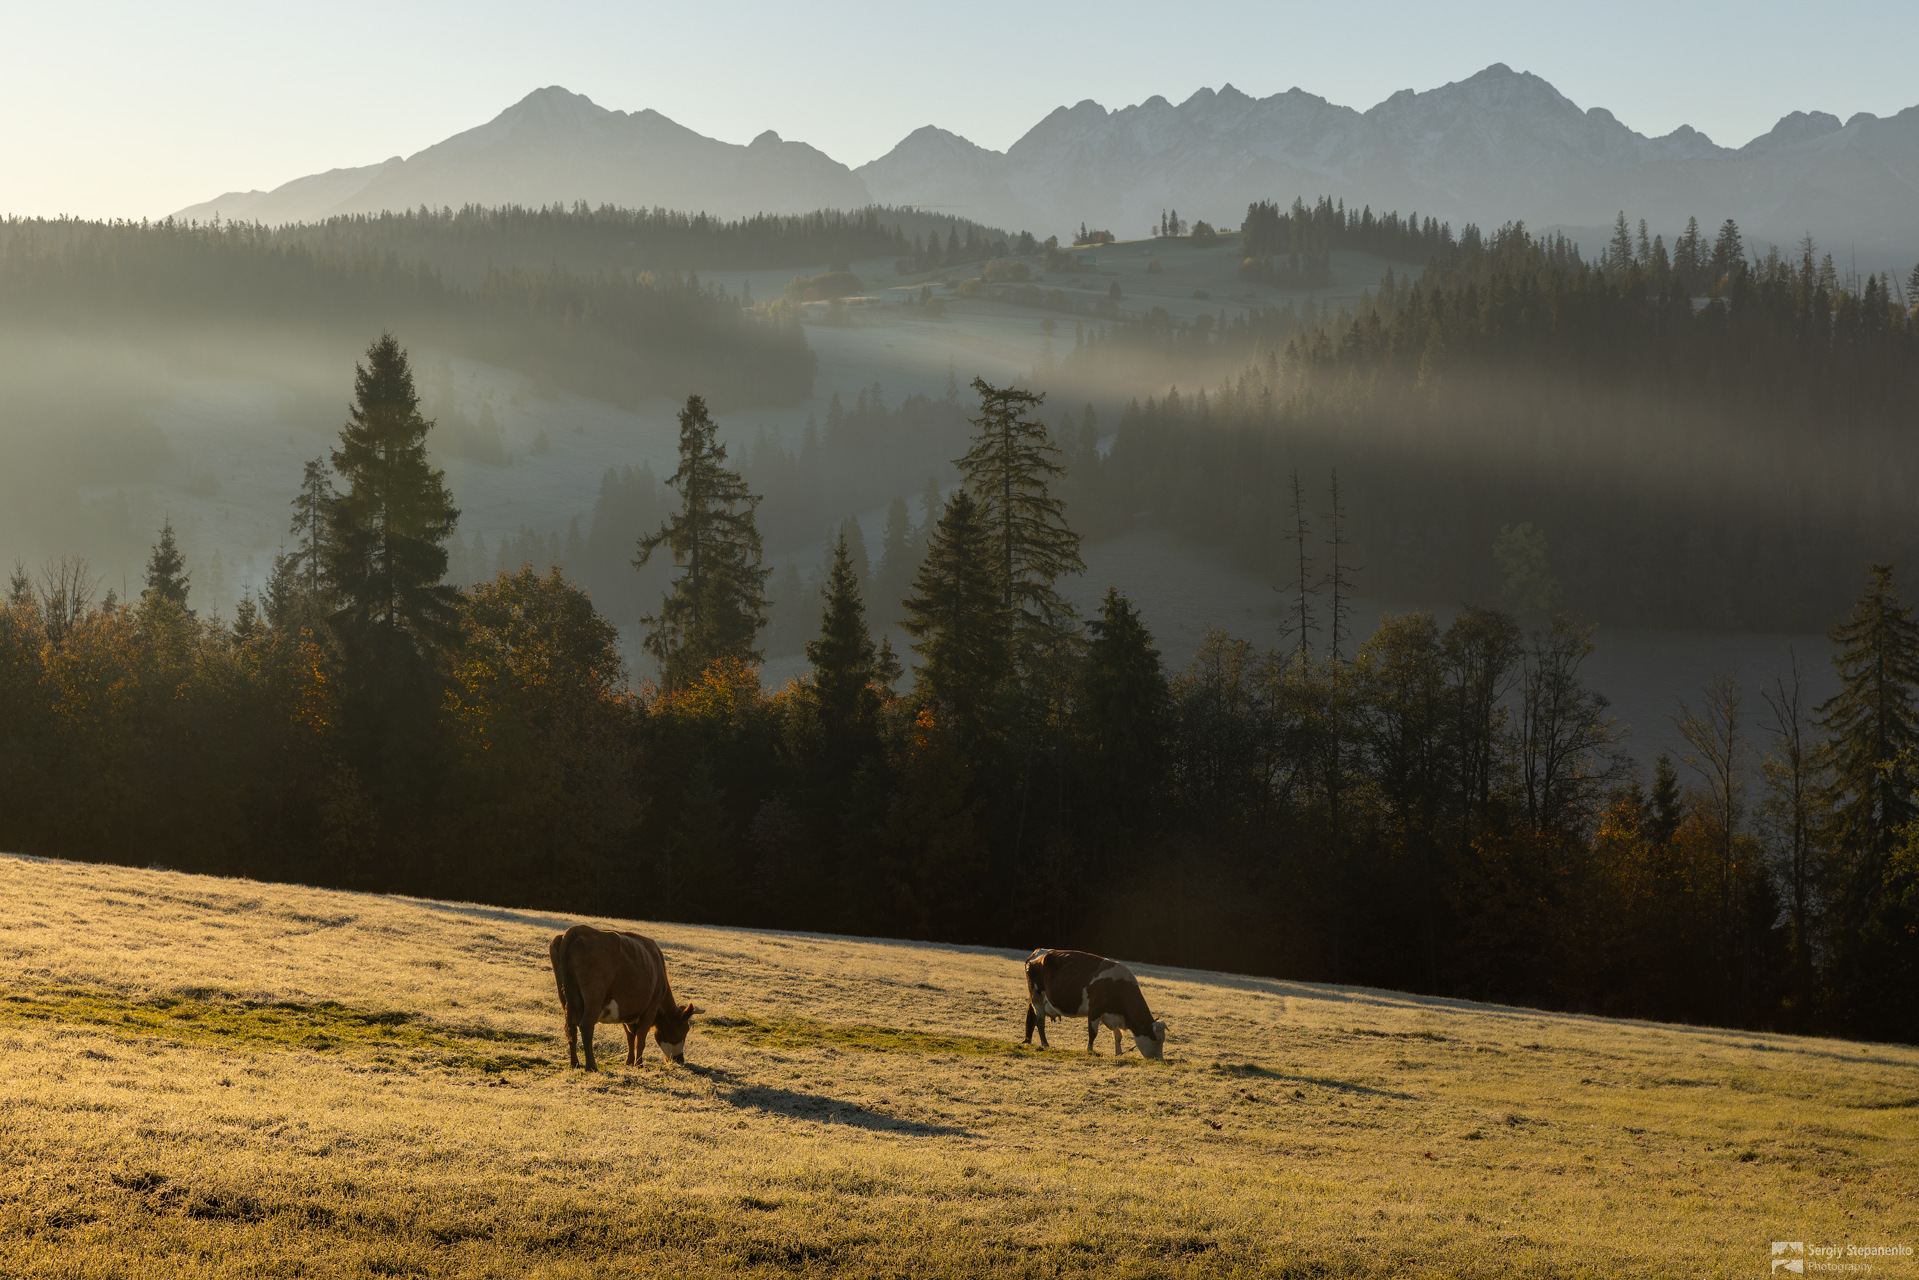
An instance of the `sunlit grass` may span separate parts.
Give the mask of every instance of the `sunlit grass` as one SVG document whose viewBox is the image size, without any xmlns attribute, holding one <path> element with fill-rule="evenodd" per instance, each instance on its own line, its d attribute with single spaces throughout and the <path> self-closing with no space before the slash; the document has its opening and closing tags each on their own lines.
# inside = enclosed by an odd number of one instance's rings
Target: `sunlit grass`
<svg viewBox="0 0 1919 1280">
<path fill-rule="evenodd" d="M 478 1027 L 438 1028 L 408 1011 L 358 1011 L 334 1002 L 219 1003 L 209 1000 L 159 995 L 135 1000 L 111 992 L 58 988 L 41 992 L 11 994 L 0 1000 L 0 1026 L 17 1019 L 99 1027 L 114 1041 L 132 1046 L 144 1041 L 177 1047 L 216 1044 L 237 1048 L 304 1049 L 322 1053 L 371 1054 L 376 1061 L 392 1060 L 386 1054 L 403 1054 L 412 1061 L 491 1071 L 550 1065 L 550 1055 L 476 1050 L 474 1041 L 489 1045 L 544 1045 L 552 1037 Z"/>
<path fill-rule="evenodd" d="M 1595 1019 L 1132 964 L 1171 1031 L 1167 1063 L 1085 1052 L 1077 1023 L 1057 1023 L 1050 1052 L 1024 1046 L 1020 957 L 989 950 L 646 924 L 667 950 L 677 996 L 708 1008 L 688 1043 L 688 1064 L 569 1073 L 545 947 L 561 917 L 144 871 L 0 859 L 0 1274 L 46 1276 L 789 1274 L 913 1275 L 1764 1275 L 1769 1240 L 1919 1244 L 1919 1050 Z M 618 1029 L 601 1030 L 602 1062 L 620 1060 Z"/>
</svg>

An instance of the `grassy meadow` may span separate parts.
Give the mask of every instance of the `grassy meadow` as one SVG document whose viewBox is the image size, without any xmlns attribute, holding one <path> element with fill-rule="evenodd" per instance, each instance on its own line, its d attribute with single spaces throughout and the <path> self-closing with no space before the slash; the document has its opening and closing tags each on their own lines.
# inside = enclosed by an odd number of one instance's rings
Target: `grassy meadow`
<svg viewBox="0 0 1919 1280">
<path fill-rule="evenodd" d="M 1135 964 L 1151 1006 L 1170 1023 L 1167 1062 L 1084 1054 L 1083 1024 L 1055 1023 L 1052 1051 L 1023 1048 L 1020 956 L 983 949 L 655 924 L 679 997 L 702 1005 L 683 1066 L 622 1066 L 618 1028 L 601 1029 L 602 1074 L 569 1073 L 546 940 L 571 920 L 541 913 L 0 856 L 0 1276 L 581 1276 L 606 1274 L 1748 1276 L 1769 1273 L 1768 1241 L 1919 1245 L 1919 1049 L 1633 1023 Z M 1872 1275 L 1919 1275 L 1910 1258 L 1876 1262 Z"/>
</svg>

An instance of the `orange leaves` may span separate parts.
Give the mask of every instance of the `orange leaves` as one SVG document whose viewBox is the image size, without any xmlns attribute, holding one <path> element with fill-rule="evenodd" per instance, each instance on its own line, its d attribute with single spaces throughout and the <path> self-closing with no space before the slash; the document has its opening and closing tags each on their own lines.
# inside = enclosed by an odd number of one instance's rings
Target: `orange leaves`
<svg viewBox="0 0 1919 1280">
<path fill-rule="evenodd" d="M 649 707 L 653 715 L 689 725 L 701 722 L 738 727 L 768 715 L 775 700 L 762 689 L 758 664 L 742 657 L 724 657 L 709 663 L 699 678 L 681 689 L 658 692 Z"/>
</svg>

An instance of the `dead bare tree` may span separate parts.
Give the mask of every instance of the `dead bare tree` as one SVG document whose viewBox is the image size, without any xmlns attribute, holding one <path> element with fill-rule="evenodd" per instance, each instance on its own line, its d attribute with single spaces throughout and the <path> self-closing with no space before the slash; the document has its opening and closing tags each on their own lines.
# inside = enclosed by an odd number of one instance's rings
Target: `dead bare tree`
<svg viewBox="0 0 1919 1280">
<path fill-rule="evenodd" d="M 1331 509 L 1328 516 L 1329 534 L 1326 544 L 1330 550 L 1331 566 L 1325 581 L 1330 591 L 1330 654 L 1333 664 L 1343 661 L 1343 642 L 1350 638 L 1348 624 L 1353 586 L 1349 571 L 1355 567 L 1343 561 L 1342 553 L 1349 544 L 1342 525 L 1342 510 L 1338 477 L 1336 467 L 1331 473 Z M 1304 574 L 1303 562 L 1300 570 Z"/>
<path fill-rule="evenodd" d="M 1786 887 L 1794 1011 L 1802 1016 L 1811 1003 L 1813 980 L 1813 916 L 1816 909 L 1817 836 L 1815 799 L 1820 781 L 1817 742 L 1812 736 L 1795 655 L 1789 651 L 1789 680 L 1776 676 L 1773 689 L 1761 692 L 1772 716 L 1766 727 L 1773 743 L 1761 766 L 1768 795 L 1761 808 L 1771 845 Z"/>
<path fill-rule="evenodd" d="M 1683 700 L 1673 722 L 1691 749 L 1682 758 L 1705 781 L 1706 811 L 1716 826 L 1719 881 L 1720 950 L 1723 962 L 1725 1018 L 1731 1021 L 1734 975 L 1739 969 L 1733 925 L 1737 835 L 1744 819 L 1745 772 L 1740 703 L 1742 696 L 1735 673 L 1718 676 L 1706 686 L 1702 711 L 1695 713 Z"/>
<path fill-rule="evenodd" d="M 47 638 L 56 647 L 62 644 L 74 628 L 90 613 L 100 581 L 99 576 L 92 573 L 86 559 L 75 556 L 62 556 L 58 561 L 50 562 L 41 569 L 37 586 L 38 601 Z"/>
<path fill-rule="evenodd" d="M 1533 634 L 1521 668 L 1519 763 L 1529 825 L 1539 832 L 1565 832 L 1581 826 L 1590 816 L 1606 785 L 1618 775 L 1620 765 L 1612 749 L 1618 738 L 1615 721 L 1606 714 L 1610 700 L 1583 685 L 1579 670 L 1593 650 L 1593 628 L 1580 626 L 1564 613 L 1555 616 L 1548 632 Z"/>
</svg>

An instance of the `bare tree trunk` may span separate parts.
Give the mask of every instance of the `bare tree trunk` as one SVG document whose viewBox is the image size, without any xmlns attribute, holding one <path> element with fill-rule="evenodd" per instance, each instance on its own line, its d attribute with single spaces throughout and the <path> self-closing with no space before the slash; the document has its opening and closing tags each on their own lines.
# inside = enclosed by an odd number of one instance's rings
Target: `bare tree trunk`
<svg viewBox="0 0 1919 1280">
<path fill-rule="evenodd" d="M 1811 938 L 1814 886 L 1814 797 L 1817 784 L 1816 746 L 1808 740 L 1808 721 L 1795 654 L 1790 655 L 1790 682 L 1776 678 L 1774 688 L 1761 693 L 1773 717 L 1768 730 L 1775 743 L 1763 766 L 1769 794 L 1767 806 L 1775 851 L 1783 870 L 1787 889 L 1792 975 L 1792 995 L 1795 1017 L 1803 1022 L 1810 1010 L 1813 984 Z"/>
<path fill-rule="evenodd" d="M 1734 842 L 1743 818 L 1744 773 L 1742 765 L 1744 746 L 1741 736 L 1740 690 L 1735 673 L 1718 676 L 1706 686 L 1703 711 L 1695 713 L 1683 702 L 1674 722 L 1692 750 L 1684 756 L 1685 762 L 1706 781 L 1713 816 L 1718 825 L 1720 948 L 1723 975 L 1722 1020 L 1728 1025 L 1733 1024 L 1734 986 L 1742 970 L 1733 923 Z"/>
</svg>

